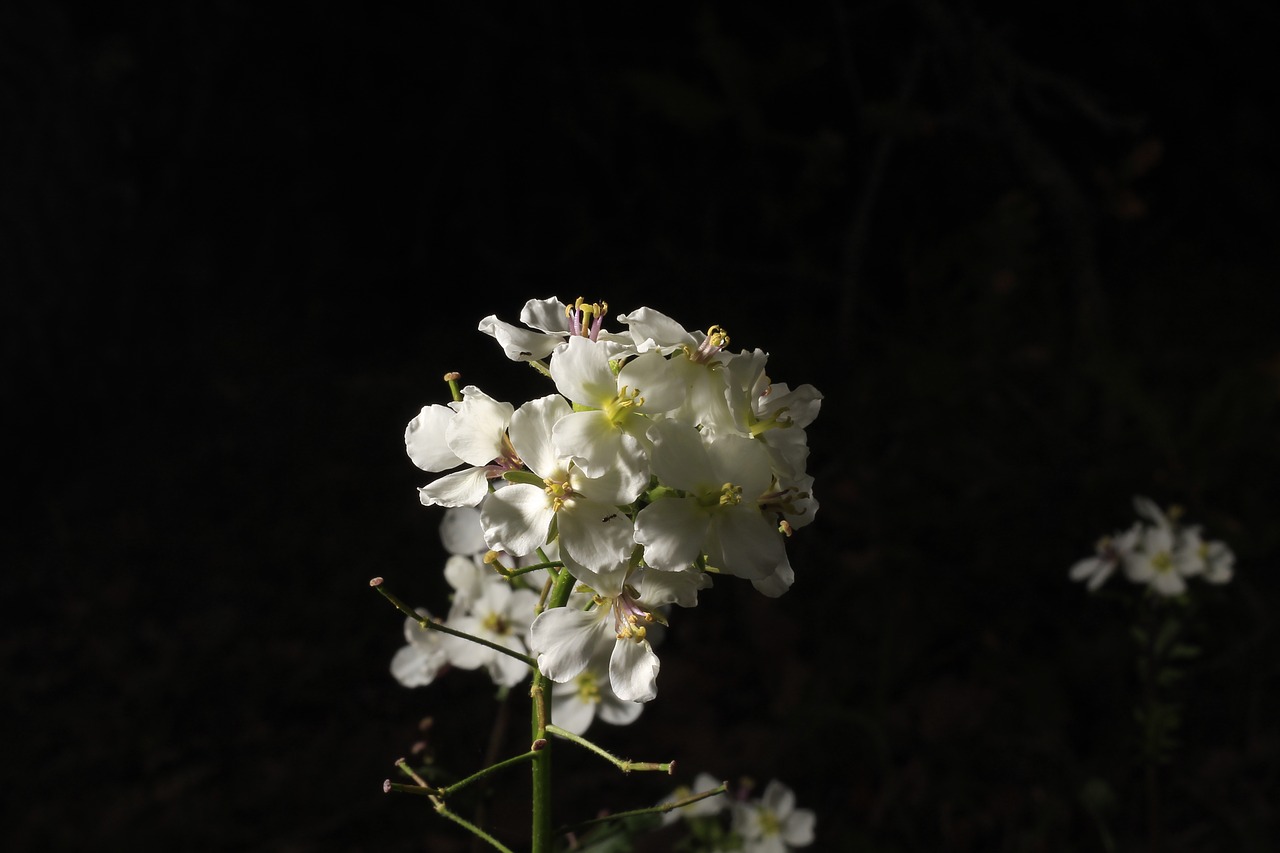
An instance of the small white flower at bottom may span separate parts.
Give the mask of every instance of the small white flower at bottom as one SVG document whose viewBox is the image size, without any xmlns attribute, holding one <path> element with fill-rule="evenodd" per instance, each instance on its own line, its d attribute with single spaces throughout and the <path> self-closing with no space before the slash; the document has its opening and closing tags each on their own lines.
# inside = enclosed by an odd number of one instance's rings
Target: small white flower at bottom
<svg viewBox="0 0 1280 853">
<path fill-rule="evenodd" d="M 815 814 L 812 810 L 795 808 L 795 797 L 793 792 L 779 781 L 773 780 L 768 783 L 761 799 L 734 804 L 733 829 L 741 837 L 745 853 L 785 853 L 789 850 L 810 845 L 814 839 Z"/>
</svg>

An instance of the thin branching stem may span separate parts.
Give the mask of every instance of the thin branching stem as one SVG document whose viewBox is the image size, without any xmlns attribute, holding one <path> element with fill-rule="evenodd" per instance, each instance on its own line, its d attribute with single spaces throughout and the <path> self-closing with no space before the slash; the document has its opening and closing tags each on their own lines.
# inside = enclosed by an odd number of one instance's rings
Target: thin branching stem
<svg viewBox="0 0 1280 853">
<path fill-rule="evenodd" d="M 531 657 L 514 651 L 501 645 L 479 637 L 454 629 L 425 617 L 410 608 L 400 599 L 388 590 L 381 582 L 372 585 L 378 592 L 404 614 L 418 623 L 420 627 L 451 635 L 480 645 L 521 661 L 527 665 L 536 668 L 536 661 Z"/>
<path fill-rule="evenodd" d="M 676 800 L 663 803 L 650 807 L 614 813 L 585 821 L 562 830 L 560 834 L 580 831 L 586 828 L 606 822 L 649 814 L 663 814 L 695 803 L 726 792 L 728 788 L 728 781 L 720 783 L 717 787 Z"/>
<path fill-rule="evenodd" d="M 672 774 L 675 768 L 675 762 L 636 762 L 626 759 L 618 758 L 592 742 L 580 736 L 554 725 L 548 725 L 545 731 L 558 737 L 572 742 L 598 755 L 613 764 L 625 773 L 636 771 L 657 771 Z"/>
</svg>

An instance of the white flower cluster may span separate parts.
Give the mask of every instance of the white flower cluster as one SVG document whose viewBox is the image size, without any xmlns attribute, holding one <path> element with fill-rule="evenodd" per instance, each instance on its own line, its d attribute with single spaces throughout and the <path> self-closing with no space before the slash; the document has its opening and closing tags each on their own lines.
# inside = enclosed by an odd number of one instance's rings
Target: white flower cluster
<svg viewBox="0 0 1280 853">
<path fill-rule="evenodd" d="M 796 808 L 794 792 L 778 780 L 770 780 L 759 798 L 751 798 L 746 790 L 729 801 L 718 795 L 666 812 L 662 824 L 669 825 L 678 821 L 718 821 L 727 814 L 730 820 L 727 834 L 719 829 L 698 834 L 700 838 L 706 838 L 712 846 L 706 848 L 708 853 L 733 850 L 745 853 L 785 853 L 790 850 L 813 844 L 816 815 L 812 810 Z M 710 774 L 702 773 L 695 780 L 692 788 L 681 787 L 664 799 L 663 803 L 679 802 L 697 793 L 710 790 L 719 784 Z"/>
<path fill-rule="evenodd" d="M 441 525 L 441 537 L 449 556 L 443 572 L 454 593 L 448 618 L 437 620 L 424 608 L 417 608 L 422 617 L 520 653 L 527 654 L 529 631 L 539 596 L 534 590 L 540 589 L 549 575 L 541 568 L 519 576 L 514 585 L 483 562 L 487 549 L 477 510 L 469 508 L 449 508 Z M 520 660 L 465 639 L 426 628 L 413 619 L 406 619 L 403 627 L 407 644 L 397 651 L 391 663 L 392 675 L 406 687 L 427 686 L 450 666 L 469 670 L 484 669 L 498 686 L 512 687 L 528 677 L 529 667 Z M 644 705 L 617 699 L 609 685 L 607 663 L 596 659 L 574 679 L 574 690 L 557 690 L 552 697 L 552 714 L 558 726 L 582 735 L 596 718 L 621 726 L 635 721 Z M 571 606 L 589 606 L 590 595 L 571 599 Z M 526 558 L 506 558 L 516 569 L 530 563 Z M 555 555 L 554 543 L 544 550 Z"/>
<path fill-rule="evenodd" d="M 1224 584 L 1233 577 L 1235 557 L 1230 548 L 1221 541 L 1203 539 L 1200 525 L 1182 525 L 1176 508 L 1166 513 L 1147 497 L 1134 497 L 1134 506 L 1140 520 L 1127 529 L 1102 538 L 1097 542 L 1095 555 L 1077 562 L 1070 570 L 1070 579 L 1087 582 L 1088 590 L 1096 590 L 1120 567 L 1130 582 L 1147 585 L 1155 593 L 1169 598 L 1186 592 L 1188 578 L 1200 577 L 1211 584 Z"/>
<path fill-rule="evenodd" d="M 616 317 L 625 330 L 614 334 L 602 328 L 608 305 L 550 299 L 528 301 L 521 314 L 523 328 L 488 316 L 478 327 L 499 342 L 510 359 L 530 362 L 550 379 L 556 391 L 516 406 L 493 399 L 474 386 L 464 386 L 456 403 L 425 406 L 405 431 L 406 452 L 418 468 L 444 474 L 419 490 L 422 504 L 477 510 L 485 549 L 523 558 L 550 550 L 578 582 L 583 602 L 546 610 L 533 619 L 534 605 L 510 589 L 504 598 L 491 591 L 478 625 L 506 628 L 504 645 L 526 642 L 542 673 L 555 682 L 605 685 L 596 675 L 605 672 L 612 695 L 631 703 L 654 699 L 659 662 L 648 635 L 668 604 L 691 608 L 716 573 L 745 578 L 767 596 L 782 595 L 795 579 L 783 545 L 787 536 L 812 521 L 818 505 L 813 497 L 805 429 L 818 413 L 822 397 L 812 386 L 775 385 L 765 373 L 767 354 L 759 350 L 729 353 L 727 334 L 719 327 L 694 333 L 648 307 Z M 498 576 L 485 583 L 508 583 Z M 527 637 L 520 632 L 531 617 Z"/>
</svg>

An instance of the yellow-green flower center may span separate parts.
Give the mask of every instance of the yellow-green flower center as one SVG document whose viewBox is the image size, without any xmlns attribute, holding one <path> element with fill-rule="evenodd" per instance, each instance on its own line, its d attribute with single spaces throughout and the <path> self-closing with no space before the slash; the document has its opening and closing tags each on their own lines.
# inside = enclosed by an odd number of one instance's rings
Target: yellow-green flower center
<svg viewBox="0 0 1280 853">
<path fill-rule="evenodd" d="M 484 619 L 482 624 L 484 628 L 500 636 L 504 636 L 510 633 L 510 624 L 501 614 L 490 612 Z"/>
<path fill-rule="evenodd" d="M 572 489 L 567 481 L 558 481 L 548 478 L 544 479 L 545 488 L 544 490 L 551 499 L 553 511 L 557 512 L 561 510 L 567 500 L 574 496 Z"/>
<path fill-rule="evenodd" d="M 1161 551 L 1153 555 L 1151 559 L 1151 566 L 1158 572 L 1167 572 L 1173 570 L 1174 566 L 1172 557 L 1170 553 L 1166 551 Z"/>
<path fill-rule="evenodd" d="M 632 389 L 624 385 L 619 391 L 618 395 L 604 407 L 603 411 L 611 423 L 615 425 L 632 409 L 644 404 L 644 398 L 640 397 L 638 389 Z"/>
<path fill-rule="evenodd" d="M 577 677 L 575 682 L 576 694 L 581 702 L 593 704 L 598 704 L 601 700 L 601 694 L 599 686 L 595 676 L 589 672 L 584 672 Z"/>
</svg>

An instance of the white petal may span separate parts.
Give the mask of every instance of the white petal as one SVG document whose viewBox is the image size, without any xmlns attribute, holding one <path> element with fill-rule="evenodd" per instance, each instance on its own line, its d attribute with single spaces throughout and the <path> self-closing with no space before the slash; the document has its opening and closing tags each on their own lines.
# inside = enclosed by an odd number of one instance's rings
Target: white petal
<svg viewBox="0 0 1280 853">
<path fill-rule="evenodd" d="M 1088 580 L 1087 589 L 1091 592 L 1096 591 L 1113 573 L 1117 564 L 1113 561 L 1106 561 L 1101 564 L 1099 570 Z"/>
<path fill-rule="evenodd" d="M 636 452 L 634 440 L 613 423 L 603 411 L 593 410 L 567 414 L 555 423 L 552 433 L 552 442 L 558 456 L 570 459 L 580 467 L 587 477 L 600 477 L 614 465 L 620 457 L 626 456 L 630 462 L 634 463 Z M 624 447 L 624 439 L 631 439 L 631 445 Z"/>
<path fill-rule="evenodd" d="M 713 515 L 708 534 L 707 553 L 712 565 L 724 572 L 748 579 L 761 579 L 773 573 L 776 567 L 786 560 L 785 549 L 781 534 L 753 505 L 742 504 L 723 508 Z"/>
<path fill-rule="evenodd" d="M 760 441 L 731 434 L 713 437 L 708 444 L 707 451 L 716 481 L 723 483 L 732 483 L 741 487 L 743 496 L 749 499 L 756 498 L 767 491 L 773 479 L 770 456 L 767 445 Z"/>
<path fill-rule="evenodd" d="M 671 352 L 683 345 L 692 347 L 696 349 L 699 343 L 698 339 L 671 318 L 660 312 L 646 307 L 642 307 L 628 314 L 620 314 L 617 320 L 627 326 L 639 352 L 660 348 L 665 352 Z"/>
<path fill-rule="evenodd" d="M 622 594 L 629 570 L 629 556 L 604 570 L 599 572 L 587 568 L 574 559 L 571 553 L 564 552 L 559 556 L 568 571 L 579 581 L 601 596 L 612 598 Z"/>
<path fill-rule="evenodd" d="M 543 299 L 532 299 L 527 302 L 521 311 L 520 320 L 527 325 L 543 332 L 562 336 L 568 334 L 569 326 L 565 303 L 554 297 Z"/>
<path fill-rule="evenodd" d="M 711 575 L 697 570 L 673 571 L 658 571 L 647 569 L 635 574 L 631 577 L 637 585 L 642 603 L 649 608 L 675 604 L 679 606 L 689 608 L 697 605 L 697 594 L 700 590 L 708 588 L 712 585 Z"/>
<path fill-rule="evenodd" d="M 545 543 L 551 521 L 554 514 L 545 490 L 532 485 L 518 483 L 509 485 L 493 493 L 481 508 L 481 517 L 486 541 L 493 550 L 504 551 L 518 555 L 532 554 Z"/>
<path fill-rule="evenodd" d="M 487 665 L 495 652 L 490 649 L 460 637 L 445 635 L 443 641 L 450 660 L 454 665 L 462 669 L 473 670 Z M 471 635 L 491 639 L 479 618 L 471 617 L 450 618 L 450 627 Z"/>
<path fill-rule="evenodd" d="M 406 452 L 415 465 L 421 469 L 433 472 L 444 471 L 462 464 L 462 460 L 451 451 L 446 442 L 446 432 L 449 423 L 456 414 L 453 409 L 442 405 L 431 405 L 423 408 L 418 415 L 410 421 L 406 428 L 405 437 Z"/>
<path fill-rule="evenodd" d="M 644 708 L 643 703 L 623 701 L 614 696 L 610 686 L 606 684 L 601 686 L 601 700 L 596 709 L 598 716 L 605 722 L 612 725 L 628 725 L 637 720 Z"/>
<path fill-rule="evenodd" d="M 662 484 L 673 488 L 702 493 L 720 487 L 724 481 L 717 481 L 703 440 L 697 430 L 688 424 L 668 419 L 658 419 L 651 424 L 647 434 L 653 445 L 651 464 L 654 473 Z"/>
<path fill-rule="evenodd" d="M 483 529 L 481 524 L 479 511 L 469 506 L 449 508 L 445 513 L 439 528 L 442 542 L 446 550 L 452 555 L 466 555 L 483 553 L 488 547 L 484 540 Z"/>
<path fill-rule="evenodd" d="M 481 502 L 488 493 L 488 480 L 484 468 L 470 468 L 446 475 L 419 489 L 420 502 L 425 506 L 437 505 L 449 507 L 475 506 Z"/>
<path fill-rule="evenodd" d="M 1133 501 L 1135 510 L 1139 516 L 1151 522 L 1161 528 L 1171 528 L 1171 524 L 1164 513 L 1155 502 L 1148 498 L 1141 496 L 1134 496 Z"/>
<path fill-rule="evenodd" d="M 496 315 L 491 315 L 481 320 L 478 326 L 479 331 L 492 336 L 499 342 L 508 358 L 517 361 L 529 361 L 545 358 L 564 340 L 562 336 L 545 334 L 516 326 L 497 319 Z"/>
<path fill-rule="evenodd" d="M 1089 557 L 1081 560 L 1075 563 L 1071 568 L 1069 572 L 1069 578 L 1074 581 L 1080 581 L 1091 577 L 1101 569 L 1103 561 L 1097 557 Z"/>
<path fill-rule="evenodd" d="M 592 501 L 613 506 L 620 506 L 632 503 L 649 486 L 650 476 L 648 463 L 637 446 L 632 443 L 633 437 L 624 434 L 619 456 L 612 466 L 593 476 L 587 475 L 585 471 L 575 466 L 569 470 L 569 481 L 572 489 Z"/>
<path fill-rule="evenodd" d="M 559 392 L 573 402 L 592 408 L 601 408 L 617 396 L 618 384 L 609 366 L 608 354 L 605 348 L 583 337 L 576 336 L 570 338 L 564 348 L 556 352 L 549 365 L 550 372 Z"/>
<path fill-rule="evenodd" d="M 455 591 L 454 602 L 468 608 L 481 597 L 487 584 L 498 580 L 497 574 L 487 567 L 468 556 L 455 555 L 447 559 L 443 575 Z"/>
<path fill-rule="evenodd" d="M 816 814 L 810 809 L 797 809 L 787 817 L 782 828 L 782 837 L 784 842 L 793 847 L 802 847 L 812 844 L 815 836 L 814 832 L 816 821 Z"/>
<path fill-rule="evenodd" d="M 510 687 L 519 683 L 532 672 L 528 664 L 508 655 L 493 651 L 487 667 L 491 678 L 497 685 Z M 526 650 L 522 641 L 513 635 L 490 638 L 496 643 L 524 655 Z"/>
<path fill-rule="evenodd" d="M 556 422 L 571 412 L 569 404 L 559 395 L 549 395 L 524 403 L 512 416 L 510 426 L 510 437 L 515 450 L 529 470 L 541 477 L 553 477 L 564 467 L 561 458 L 556 452 L 551 440 L 552 432 Z"/>
<path fill-rule="evenodd" d="M 607 573 L 629 557 L 634 546 L 633 523 L 614 507 L 581 499 L 573 499 L 558 514 L 559 541 L 562 554 L 567 553 L 588 569 L 598 573 Z"/>
<path fill-rule="evenodd" d="M 1151 581 L 1151 587 L 1164 596 L 1170 597 L 1178 595 L 1184 592 L 1186 588 L 1185 579 L 1175 571 L 1161 571 L 1155 573 L 1155 577 Z"/>
<path fill-rule="evenodd" d="M 795 804 L 794 793 L 786 786 L 777 780 L 771 780 L 766 786 L 761 798 L 761 806 L 778 818 L 785 819 L 794 810 Z"/>
<path fill-rule="evenodd" d="M 646 702 L 656 698 L 656 680 L 660 667 L 660 661 L 647 642 L 630 639 L 617 640 L 610 661 L 610 680 L 614 693 L 623 701 Z"/>
<path fill-rule="evenodd" d="M 772 573 L 762 578 L 751 580 L 753 587 L 759 592 L 769 597 L 776 598 L 788 591 L 794 582 L 794 572 L 789 561 L 785 560 L 775 568 Z"/>
<path fill-rule="evenodd" d="M 450 450 L 469 465 L 484 466 L 501 456 L 503 449 L 503 440 L 514 409 L 511 404 L 496 401 L 473 386 L 469 386 L 463 390 L 464 396 L 457 413 L 446 429 L 446 438 Z"/>
<path fill-rule="evenodd" d="M 657 500 L 645 507 L 636 515 L 634 539 L 645 547 L 644 557 L 646 564 L 655 568 L 670 571 L 688 569 L 702 552 L 711 520 L 710 515 L 699 507 L 695 499 L 686 497 L 670 497 Z"/>
<path fill-rule="evenodd" d="M 554 689 L 552 693 L 552 719 L 557 726 L 578 735 L 583 735 L 588 729 L 596 714 L 596 703 L 584 701 L 577 692 L 575 683 L 571 682 L 559 689 Z"/>
<path fill-rule="evenodd" d="M 393 675 L 401 684 L 407 687 L 425 686 L 432 683 L 442 666 L 447 662 L 447 657 L 443 649 L 427 649 L 421 646 L 407 645 L 400 648 L 394 656 L 390 668 Z"/>
<path fill-rule="evenodd" d="M 619 373 L 616 381 L 619 388 L 624 386 L 637 393 L 643 402 L 638 404 L 636 411 L 648 414 L 657 414 L 669 411 L 681 403 L 686 396 L 687 382 L 679 373 L 671 370 L 668 360 L 655 351 L 637 356 L 626 363 Z"/>
<path fill-rule="evenodd" d="M 533 620 L 530 631 L 531 649 L 537 658 L 540 671 L 554 682 L 563 683 L 578 676 L 588 665 L 592 658 L 615 639 L 609 630 L 608 610 L 600 608 L 592 611 L 581 611 L 560 607 L 544 611 Z"/>
</svg>

